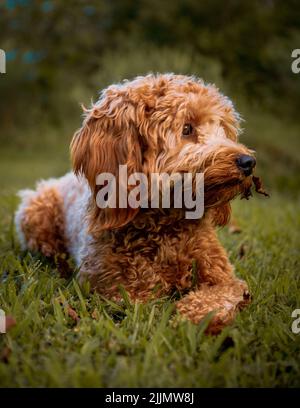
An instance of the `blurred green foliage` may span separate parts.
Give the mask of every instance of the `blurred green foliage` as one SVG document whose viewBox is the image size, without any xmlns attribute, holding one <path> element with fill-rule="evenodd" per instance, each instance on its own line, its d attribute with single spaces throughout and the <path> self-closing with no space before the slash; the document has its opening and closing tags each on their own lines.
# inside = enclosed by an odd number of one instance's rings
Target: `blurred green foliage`
<svg viewBox="0 0 300 408">
<path fill-rule="evenodd" d="M 223 1 L 174 0 L 170 1 L 150 0 L 70 0 L 66 2 L 55 0 L 42 1 L 32 0 L 2 0 L 0 7 L 1 46 L 7 53 L 7 75 L 0 77 L 0 117 L 4 130 L 39 119 L 42 111 L 52 121 L 56 121 L 74 111 L 73 89 L 82 86 L 91 93 L 117 79 L 155 70 L 196 73 L 221 85 L 225 82 L 232 92 L 244 95 L 255 103 L 258 99 L 271 109 L 291 115 L 298 111 L 300 104 L 300 94 L 299 77 L 291 72 L 291 51 L 300 45 L 300 9 L 297 0 L 280 1 L 276 0 Z"/>
<path fill-rule="evenodd" d="M 300 47 L 300 10 L 296 1 L 259 0 L 247 1 L 229 0 L 225 3 L 215 0 L 208 1 L 188 0 L 158 1 L 135 0 L 62 1 L 6 0 L 0 4 L 1 47 L 7 52 L 7 73 L 0 76 L 0 118 L 1 122 L 0 143 L 0 170 L 7 175 L 0 185 L 17 187 L 29 184 L 37 177 L 59 176 L 69 169 L 68 145 L 73 132 L 81 124 L 81 103 L 89 105 L 92 98 L 96 99 L 100 90 L 109 84 L 149 72 L 171 72 L 196 75 L 216 84 L 224 93 L 230 96 L 246 121 L 243 142 L 257 150 L 259 170 L 267 184 L 278 190 L 295 194 L 300 187 L 299 128 L 297 117 L 300 105 L 300 76 L 291 72 L 291 50 Z"/>
</svg>

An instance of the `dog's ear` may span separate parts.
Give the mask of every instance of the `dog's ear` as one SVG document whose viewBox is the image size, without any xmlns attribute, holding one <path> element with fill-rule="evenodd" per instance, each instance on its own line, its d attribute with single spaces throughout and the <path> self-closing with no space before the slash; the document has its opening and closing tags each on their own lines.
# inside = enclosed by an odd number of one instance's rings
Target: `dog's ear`
<svg viewBox="0 0 300 408">
<path fill-rule="evenodd" d="M 81 174 L 85 176 L 96 199 L 97 193 L 101 187 L 96 185 L 96 177 L 102 173 L 110 173 L 114 175 L 118 184 L 119 165 L 126 165 L 128 177 L 133 173 L 142 171 L 142 155 L 145 143 L 141 136 L 137 125 L 140 115 L 143 114 L 141 106 L 135 106 L 133 102 L 127 97 L 126 93 L 121 91 L 116 88 L 108 88 L 102 95 L 99 101 L 93 105 L 91 109 L 85 110 L 85 118 L 82 127 L 75 134 L 71 143 L 71 155 L 73 167 L 75 174 Z M 95 203 L 91 214 L 94 222 L 99 230 L 117 228 L 126 224 L 134 218 L 139 209 L 130 208 L 127 204 L 127 208 L 112 208 L 101 209 L 97 207 Z"/>
</svg>

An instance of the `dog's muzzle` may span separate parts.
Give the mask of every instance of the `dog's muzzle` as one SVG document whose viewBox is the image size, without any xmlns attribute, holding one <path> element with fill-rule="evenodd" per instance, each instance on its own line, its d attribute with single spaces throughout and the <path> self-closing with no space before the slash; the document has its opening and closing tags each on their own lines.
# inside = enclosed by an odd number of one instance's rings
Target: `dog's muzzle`
<svg viewBox="0 0 300 408">
<path fill-rule="evenodd" d="M 241 155 L 236 159 L 236 163 L 239 168 L 244 174 L 246 176 L 248 176 L 252 174 L 253 168 L 254 168 L 256 164 L 256 160 L 253 156 L 247 155 Z"/>
</svg>

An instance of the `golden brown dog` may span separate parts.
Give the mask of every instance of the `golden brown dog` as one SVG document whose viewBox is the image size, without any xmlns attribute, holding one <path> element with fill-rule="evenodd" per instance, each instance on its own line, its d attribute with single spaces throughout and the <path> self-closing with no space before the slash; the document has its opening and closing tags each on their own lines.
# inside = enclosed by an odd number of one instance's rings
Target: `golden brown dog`
<svg viewBox="0 0 300 408">
<path fill-rule="evenodd" d="M 246 195 L 252 184 L 252 171 L 255 165 L 253 154 L 243 145 L 238 143 L 239 117 L 230 100 L 222 95 L 213 85 L 205 85 L 200 79 L 178 75 L 167 74 L 163 75 L 150 75 L 110 86 L 102 92 L 99 100 L 86 111 L 82 127 L 75 134 L 70 147 L 74 171 L 61 178 L 39 182 L 36 191 L 21 191 L 22 201 L 16 215 L 16 224 L 23 248 L 40 252 L 52 258 L 64 252 L 75 258 L 78 266 L 80 281 L 88 279 L 93 289 L 107 297 L 116 299 L 120 297 L 119 286 L 123 285 L 132 300 L 144 301 L 155 296 L 170 295 L 176 290 L 182 298 L 176 303 L 179 313 L 196 323 L 200 322 L 207 313 L 215 311 L 209 326 L 209 332 L 216 333 L 224 326 L 232 322 L 237 311 L 250 301 L 246 283 L 236 278 L 226 253 L 216 235 L 215 226 L 227 224 L 230 216 L 230 201 L 239 195 Z M 110 173 L 118 177 L 118 165 L 127 165 L 128 176 L 138 171 L 150 177 L 151 173 L 204 173 L 204 215 L 199 219 L 186 219 L 184 209 L 176 208 L 119 208 L 98 208 L 96 201 L 97 194 L 101 188 L 96 182 L 97 174 Z"/>
</svg>

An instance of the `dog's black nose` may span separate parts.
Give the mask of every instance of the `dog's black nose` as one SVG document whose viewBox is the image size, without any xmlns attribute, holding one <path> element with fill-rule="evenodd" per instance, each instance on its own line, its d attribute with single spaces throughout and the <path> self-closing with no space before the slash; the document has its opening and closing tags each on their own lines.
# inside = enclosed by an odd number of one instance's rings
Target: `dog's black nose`
<svg viewBox="0 0 300 408">
<path fill-rule="evenodd" d="M 237 158 L 236 162 L 238 166 L 243 172 L 246 175 L 244 176 L 249 176 L 252 172 L 252 171 L 256 164 L 256 161 L 254 157 L 247 155 L 241 155 Z"/>
</svg>

